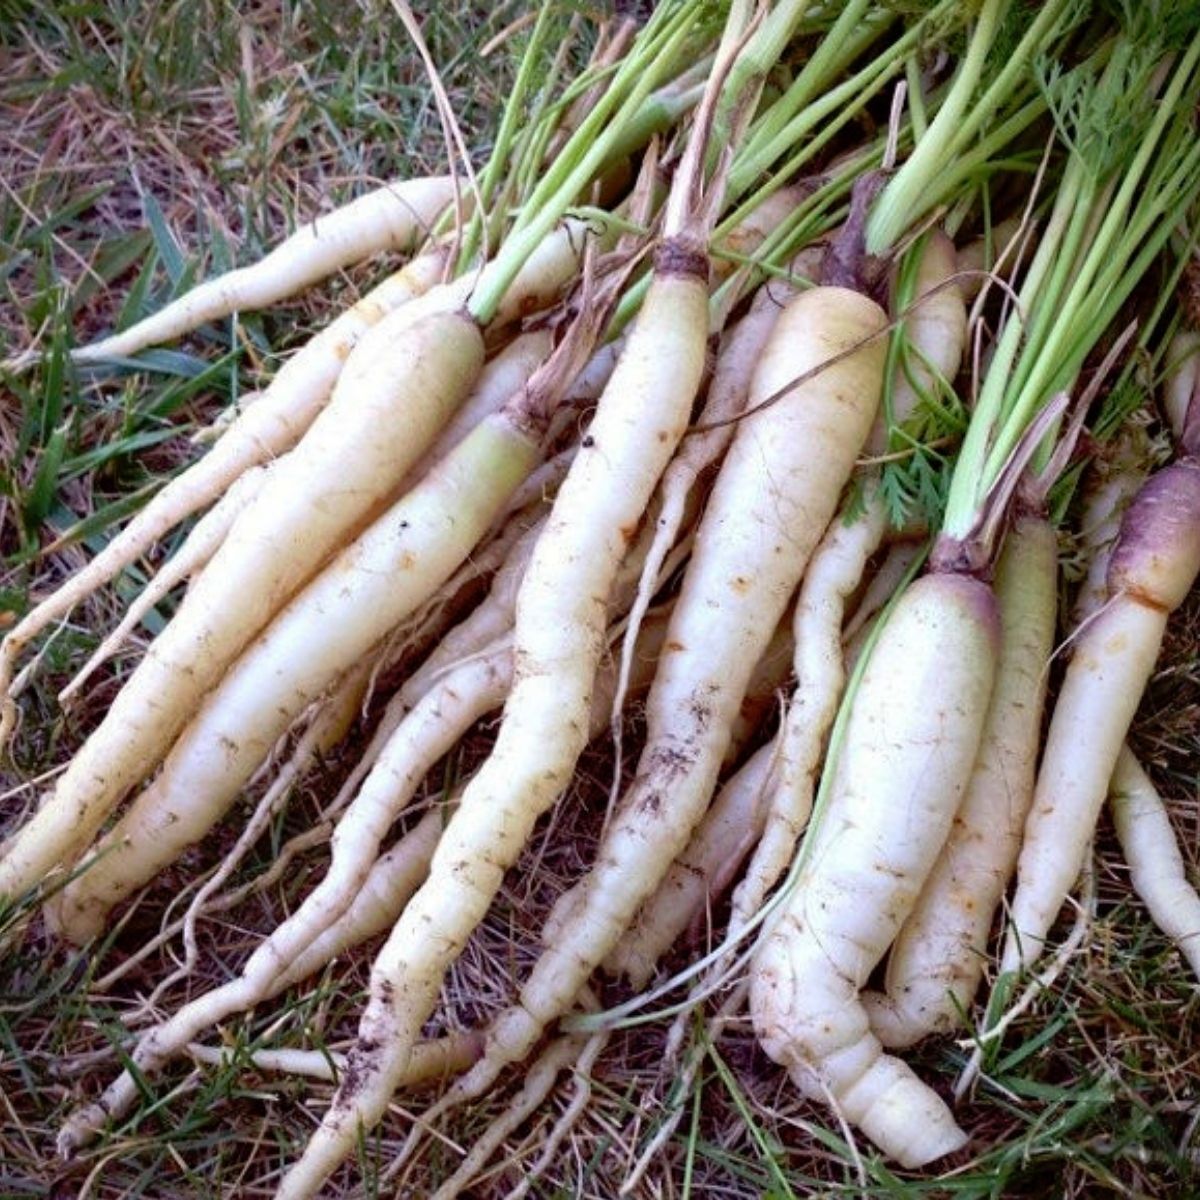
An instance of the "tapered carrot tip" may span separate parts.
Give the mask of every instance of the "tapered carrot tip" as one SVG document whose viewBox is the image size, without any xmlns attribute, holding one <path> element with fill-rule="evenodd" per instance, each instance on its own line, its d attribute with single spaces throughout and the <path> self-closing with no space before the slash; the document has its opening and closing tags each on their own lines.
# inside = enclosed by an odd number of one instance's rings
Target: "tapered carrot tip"
<svg viewBox="0 0 1200 1200">
<path fill-rule="evenodd" d="M 858 1124 L 867 1137 L 907 1171 L 923 1168 L 959 1150 L 968 1143 L 969 1137 L 955 1122 L 949 1109 L 937 1094 L 898 1061 L 886 1059 L 880 1060 L 885 1072 L 894 1063 L 894 1081 L 860 1117 Z"/>
</svg>

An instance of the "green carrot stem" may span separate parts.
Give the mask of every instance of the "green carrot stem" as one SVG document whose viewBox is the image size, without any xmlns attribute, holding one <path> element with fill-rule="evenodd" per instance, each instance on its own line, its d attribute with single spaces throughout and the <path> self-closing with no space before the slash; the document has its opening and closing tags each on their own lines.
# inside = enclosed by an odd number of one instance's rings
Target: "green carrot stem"
<svg viewBox="0 0 1200 1200">
<path fill-rule="evenodd" d="M 1131 216 L 1135 193 L 1143 190 L 1143 176 L 1168 121 L 1176 115 L 1184 82 L 1200 59 L 1200 41 L 1196 41 L 1185 56 L 1158 108 L 1156 117 L 1112 201 L 1105 206 L 1105 216 L 1080 266 L 1072 274 L 1070 291 L 1049 329 L 1020 392 L 985 464 L 985 472 L 998 470 L 1045 397 L 1075 377 L 1096 337 L 1108 322 L 1104 315 L 1121 304 L 1141 276 L 1130 269 L 1131 260 L 1149 264 L 1169 235 L 1169 225 L 1153 191 L 1138 206 L 1142 211 Z M 1196 149 L 1182 158 L 1163 188 L 1168 197 L 1182 190 L 1170 181 L 1195 179 Z M 1147 229 L 1148 245 L 1135 252 L 1145 224 L 1152 224 L 1160 231 L 1157 238 Z M 1102 276 L 1106 277 L 1106 286 L 1096 286 Z"/>
<path fill-rule="evenodd" d="M 906 83 L 908 88 L 907 101 L 914 133 L 914 142 L 919 142 L 928 128 L 928 121 L 924 103 L 923 87 L 918 63 L 914 57 L 909 57 L 905 66 Z"/>
<path fill-rule="evenodd" d="M 863 17 L 874 0 L 850 0 L 812 55 L 781 97 L 756 119 L 747 136 L 744 148 L 745 154 L 751 158 L 757 157 L 764 143 L 768 143 L 824 89 L 823 85 L 838 73 L 843 63 L 858 56 L 844 52 L 852 48 L 859 52 L 882 31 L 878 22 L 864 22 Z"/>
<path fill-rule="evenodd" d="M 694 5 L 685 4 L 668 17 L 669 7 L 660 8 L 644 31 L 644 36 L 624 60 L 611 85 L 567 143 L 525 205 L 498 255 L 484 267 L 467 309 L 482 325 L 491 320 L 505 292 L 524 264 L 608 158 L 619 131 L 632 118 L 651 91 L 668 77 L 689 37 L 698 11 Z"/>
<path fill-rule="evenodd" d="M 951 91 L 915 149 L 875 203 L 868 222 L 867 247 L 869 253 L 882 254 L 891 248 L 909 225 L 932 176 L 936 174 L 950 158 L 948 151 L 956 139 L 982 76 L 986 59 L 1008 5 L 1008 0 L 984 0 L 979 19 Z"/>
<path fill-rule="evenodd" d="M 1045 52 L 1047 47 L 1056 38 L 1056 30 L 1070 20 L 1073 11 L 1071 0 L 1051 0 L 1039 6 L 1037 13 L 1014 49 L 1006 57 L 1001 69 L 954 131 L 948 150 L 948 157 L 954 161 L 962 154 L 966 146 L 975 140 L 983 130 L 991 126 L 995 113 L 1010 102 L 1010 96 L 1025 78 L 1029 63 Z"/>
<path fill-rule="evenodd" d="M 730 174 L 729 195 L 738 198 L 777 161 L 823 120 L 836 113 L 837 128 L 841 128 L 868 103 L 903 66 L 906 56 L 918 44 L 926 29 L 942 12 L 950 7 L 951 0 L 943 0 L 932 12 L 915 24 L 879 55 L 843 82 L 830 86 L 827 78 L 811 76 L 805 81 L 805 89 L 797 94 L 801 98 L 819 89 L 819 94 L 798 107 L 791 90 L 763 117 L 756 137 L 749 141 Z M 774 172 L 777 179 L 786 178 L 786 170 Z M 812 156 L 802 147 L 802 162 Z M 789 164 L 794 172 L 797 159 L 793 158 Z"/>
<path fill-rule="evenodd" d="M 1047 230 L 1021 291 L 1020 311 L 1013 311 L 1002 334 L 954 473 L 943 532 L 950 538 L 967 539 L 977 528 L 987 499 L 1027 429 L 1052 395 L 1070 389 L 1093 345 L 1166 242 L 1200 182 L 1200 148 L 1190 134 L 1184 99 L 1195 91 L 1200 42 L 1194 42 L 1178 62 L 1161 98 L 1149 102 L 1147 128 L 1124 160 L 1092 165 L 1076 136 Z M 1146 73 L 1121 74 L 1135 61 L 1124 46 L 1107 61 L 1100 88 L 1129 79 L 1119 105 L 1141 102 Z"/>
<path fill-rule="evenodd" d="M 989 130 L 968 150 L 961 151 L 931 183 L 922 198 L 921 214 L 931 212 L 946 202 L 947 198 L 961 191 L 970 179 L 1001 170 L 1005 161 L 995 157 L 999 151 L 1011 145 L 1046 112 L 1046 100 L 1040 93 L 1035 93 L 1017 109 Z"/>
<path fill-rule="evenodd" d="M 980 494 L 974 486 L 981 475 L 989 447 L 989 439 L 1002 414 L 1006 389 L 1024 338 L 1028 305 L 1053 267 L 1056 250 L 1064 235 L 1072 213 L 1069 192 L 1060 190 L 1014 307 L 1011 311 L 996 344 L 953 475 L 942 531 L 953 537 L 966 537 L 975 524 Z"/>
<path fill-rule="evenodd" d="M 480 200 L 485 210 L 474 212 L 463 240 L 458 265 L 459 273 L 473 260 L 484 232 L 487 211 L 491 210 L 497 190 L 508 171 L 509 158 L 523 113 L 524 103 L 549 30 L 551 6 L 546 5 L 540 10 L 519 65 L 510 97 L 504 107 L 491 154 L 479 177 Z"/>
</svg>

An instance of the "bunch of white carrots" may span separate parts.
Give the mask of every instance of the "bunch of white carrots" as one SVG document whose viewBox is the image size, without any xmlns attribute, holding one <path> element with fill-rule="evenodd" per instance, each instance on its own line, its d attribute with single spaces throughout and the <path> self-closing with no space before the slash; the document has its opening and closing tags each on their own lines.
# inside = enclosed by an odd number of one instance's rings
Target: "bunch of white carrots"
<svg viewBox="0 0 1200 1200">
<path fill-rule="evenodd" d="M 600 23 L 587 67 L 567 79 L 569 37 L 584 27 L 549 3 L 537 11 L 488 162 L 477 168 L 455 149 L 446 176 L 390 183 L 302 228 L 262 261 L 202 284 L 138 323 L 72 353 L 79 370 L 136 369 L 138 352 L 233 313 L 269 306 L 347 265 L 400 249 L 410 262 L 331 320 L 91 562 L 24 614 L 0 646 L 4 739 L 19 735 L 19 697 L 38 667 L 21 659 L 69 613 L 194 517 L 186 537 L 63 693 L 77 697 L 104 663 L 120 662 L 121 690 L 34 809 L 0 814 L 0 898 L 16 936 L 38 918 L 67 943 L 110 947 L 124 905 L 224 821 L 237 839 L 161 936 L 97 979 L 104 988 L 181 935 L 185 965 L 159 984 L 157 1000 L 197 963 L 199 924 L 315 853 L 317 884 L 219 985 L 138 1028 L 121 1073 L 66 1121 L 57 1150 L 71 1156 L 137 1107 L 162 1073 L 218 1026 L 296 987 L 360 943 L 384 933 L 354 1046 L 336 1064 L 337 1092 L 278 1195 L 315 1196 L 384 1116 L 398 1087 L 452 1079 L 390 1170 L 419 1155 L 423 1131 L 545 1045 L 520 1094 L 437 1194 L 457 1194 L 570 1066 L 586 1069 L 614 1027 L 723 999 L 713 1029 L 747 1006 L 760 1042 L 806 1096 L 902 1168 L 927 1168 L 970 1141 L 944 1085 L 920 1078 L 897 1053 L 928 1035 L 973 1030 L 986 1059 L 1078 876 L 1106 793 L 1139 895 L 1195 967 L 1200 961 L 1200 901 L 1188 887 L 1165 809 L 1124 741 L 1170 618 L 1200 569 L 1200 336 L 1185 331 L 1169 297 L 1194 247 L 1200 154 L 1191 123 L 1200 89 L 1200 43 L 1187 4 L 1153 5 L 1123 26 L 1075 1 L 939 3 L 904 21 L 889 4 L 664 0 L 644 25 Z M 442 1038 L 446 979 L 547 813 L 554 838 L 590 740 L 606 736 L 614 766 L 591 863 L 553 904 L 530 968 L 487 1026 Z M 365 711 L 372 733 L 316 824 L 295 834 L 262 879 L 222 892 L 312 764 L 347 739 Z M 1115 462 L 1146 361 L 1166 380 L 1176 459 L 1144 481 L 1116 469 L 1083 507 L 1073 484 Z M 1094 560 L 1071 624 L 1058 622 L 1058 532 L 1085 506 L 1081 538 Z M 598 972 L 644 987 L 658 986 L 609 1011 L 595 997 Z M 477 751 L 461 786 L 441 788 L 439 767 L 468 738 Z M 138 623 L 159 605 L 172 617 L 140 654 L 131 652 Z M 309 1071 L 311 1059 L 281 1051 L 259 1065 Z M 718 943 L 681 972 L 678 947 Z M 995 985 L 985 1013 L 972 1010 L 983 977 Z M 1014 877 L 999 950 L 994 922 Z"/>
</svg>

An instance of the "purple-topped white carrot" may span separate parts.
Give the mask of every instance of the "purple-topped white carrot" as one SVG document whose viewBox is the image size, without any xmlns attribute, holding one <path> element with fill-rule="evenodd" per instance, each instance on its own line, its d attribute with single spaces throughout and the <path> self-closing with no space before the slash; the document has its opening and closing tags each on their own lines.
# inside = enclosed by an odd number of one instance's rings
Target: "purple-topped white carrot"
<svg viewBox="0 0 1200 1200">
<path fill-rule="evenodd" d="M 1005 541 L 993 584 L 999 604 L 1001 639 L 994 687 L 972 774 L 941 854 L 889 953 L 884 993 L 865 996 L 872 1027 L 885 1047 L 906 1047 L 932 1032 L 943 1032 L 955 1026 L 970 1005 L 988 959 L 988 940 L 996 910 L 1013 871 L 1032 791 L 1055 622 L 1057 594 L 1057 543 L 1054 529 L 1044 518 L 1031 514 L 1019 516 Z"/>
<path fill-rule="evenodd" d="M 884 1054 L 859 992 L 914 907 L 952 826 L 980 749 L 999 650 L 1000 616 L 991 586 L 984 582 L 1024 460 L 1055 422 L 1054 397 L 1072 384 L 1088 353 L 1167 236 L 1162 215 L 1179 211 L 1200 171 L 1200 154 L 1189 142 L 1179 100 L 1195 85 L 1200 43 L 1175 63 L 1157 104 L 1148 101 L 1152 61 L 1122 44 L 1089 87 L 1096 110 L 1083 106 L 1075 119 L 1105 122 L 1111 104 L 1141 114 L 1143 138 L 1118 150 L 1106 142 L 1098 162 L 1094 142 L 1074 140 L 1053 210 L 1015 307 L 1005 323 L 953 475 L 944 523 L 927 574 L 905 591 L 883 624 L 834 734 L 815 814 L 782 905 L 771 917 L 752 964 L 750 1005 L 758 1037 L 808 1095 L 834 1105 L 885 1153 L 907 1167 L 919 1167 L 959 1148 L 967 1140 L 942 1099 L 897 1058 Z M 928 138 L 884 193 L 867 234 L 896 216 L 892 203 L 912 182 L 904 175 L 936 139 Z M 1120 170 L 1112 189 L 1103 184 Z"/>
<path fill-rule="evenodd" d="M 1126 511 L 1108 569 L 1108 601 L 1092 621 L 1081 629 L 1055 706 L 1018 865 L 1017 888 L 1012 899 L 1001 971 L 1016 971 L 1038 960 L 1050 929 L 1078 873 L 1127 732 L 1158 657 L 1168 618 L 1188 594 L 1200 571 L 1200 444 L 1183 442 L 1184 456 L 1151 477 Z"/>
<path fill-rule="evenodd" d="M 858 993 L 902 925 L 942 847 L 974 761 L 991 692 L 1000 626 L 990 588 L 965 574 L 937 574 L 923 577 L 908 588 L 891 614 L 854 693 L 825 809 L 806 837 L 802 870 L 793 890 L 757 950 L 752 965 L 750 1007 L 756 1033 L 766 1052 L 784 1065 L 799 1088 L 812 1099 L 832 1103 L 879 1148 L 906 1167 L 921 1166 L 961 1147 L 967 1141 L 942 1099 L 900 1059 L 884 1054 Z M 897 706 L 897 693 L 921 698 L 919 703 Z"/>
</svg>

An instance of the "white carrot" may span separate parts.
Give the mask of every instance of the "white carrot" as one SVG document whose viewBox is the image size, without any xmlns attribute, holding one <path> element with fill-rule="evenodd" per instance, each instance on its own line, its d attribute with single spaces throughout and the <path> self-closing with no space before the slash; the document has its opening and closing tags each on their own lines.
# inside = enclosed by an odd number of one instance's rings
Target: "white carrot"
<svg viewBox="0 0 1200 1200">
<path fill-rule="evenodd" d="M 138 888 L 218 820 L 285 730 L 336 678 L 440 586 L 464 560 L 493 519 L 498 506 L 537 459 L 538 447 L 500 413 L 487 420 L 305 588 L 229 671 L 171 750 L 159 775 L 97 847 L 98 860 L 57 895 L 47 910 L 56 929 L 77 944 L 88 940 L 101 930 L 111 905 Z"/>
<path fill-rule="evenodd" d="M 460 313 L 474 282 L 469 277 L 429 290 L 445 266 L 441 252 L 425 254 L 358 302 L 286 363 L 264 397 L 245 411 L 208 454 L 165 488 L 92 562 L 33 610 L 0 643 L 0 687 L 7 689 L 0 703 L 0 746 L 6 741 L 17 715 L 8 684 L 18 656 L 34 637 L 115 576 L 188 515 L 213 503 L 244 470 L 288 452 L 317 422 L 316 437 L 299 461 L 300 481 L 272 485 L 273 505 L 286 504 L 326 480 L 343 510 L 368 513 L 399 487 L 401 476 L 419 461 L 435 428 L 405 442 L 384 479 L 375 481 L 383 493 L 367 503 L 371 490 L 350 492 L 331 468 L 341 460 L 364 465 L 385 462 L 388 430 L 404 422 L 406 402 L 402 398 L 409 352 L 419 355 L 422 336 L 437 337 L 437 323 Z M 504 294 L 488 310 L 498 327 L 551 302 L 577 271 L 588 230 L 582 221 L 568 220 L 533 249 Z M 356 452 L 352 439 L 374 435 L 369 454 Z M 373 404 L 383 405 L 384 420 L 375 427 Z M 310 454 L 324 470 L 318 474 L 305 465 Z M 333 389 L 332 415 L 321 417 Z M 410 393 L 420 395 L 419 374 Z M 440 415 L 442 423 L 462 399 Z"/>
<path fill-rule="evenodd" d="M 168 341 L 229 314 L 265 308 L 348 266 L 384 251 L 411 251 L 428 233 L 434 221 L 451 204 L 455 193 L 450 176 L 436 176 L 393 182 L 374 189 L 335 210 L 304 225 L 260 261 L 205 281 L 162 309 L 128 329 L 73 351 L 72 358 L 80 364 L 130 356 L 149 346 Z"/>
<path fill-rule="evenodd" d="M 486 1055 L 455 1090 L 477 1096 L 504 1065 L 526 1054 L 548 1023 L 567 1010 L 594 968 L 606 957 L 683 848 L 710 800 L 735 717 L 750 678 L 835 507 L 877 411 L 884 363 L 884 314 L 874 302 L 847 288 L 815 288 L 795 299 L 778 318 L 753 379 L 749 406 L 714 485 L 667 634 L 665 652 L 647 702 L 647 735 L 636 778 L 603 837 L 592 872 L 559 902 L 566 914 L 521 990 L 518 1002 L 492 1023 Z"/>
<path fill-rule="evenodd" d="M 1135 426 L 1128 425 L 1119 431 L 1112 446 L 1092 462 L 1084 486 L 1083 506 L 1078 528 L 1079 549 L 1087 564 L 1086 572 L 1077 589 L 1071 612 L 1073 625 L 1081 625 L 1102 607 L 1107 598 L 1107 572 L 1112 548 L 1118 538 L 1123 515 L 1145 481 L 1152 459 L 1152 450 L 1144 431 Z"/>
<path fill-rule="evenodd" d="M 746 789 L 749 780 L 736 783 L 742 772 L 738 771 L 720 792 L 686 849 L 680 854 L 653 895 L 649 897 L 632 924 L 631 931 L 663 896 L 663 903 L 680 921 L 679 930 L 688 924 L 681 905 L 662 895 L 681 888 L 697 898 L 697 907 L 686 915 L 701 918 L 705 895 L 716 896 L 729 885 L 742 860 L 731 853 L 727 858 L 717 844 L 717 828 L 704 832 L 711 818 L 721 830 L 732 830 L 749 802 L 732 794 Z M 792 641 L 789 619 L 784 617 L 748 679 L 745 695 L 729 728 L 728 744 L 720 766 L 722 771 L 734 766 L 744 755 L 745 750 L 769 716 L 779 705 L 780 693 L 791 671 Z M 570 889 L 547 917 L 540 932 L 543 944 L 552 944 L 559 932 L 573 918 L 584 895 L 580 888 Z M 692 869 L 693 849 L 697 861 L 708 861 L 720 854 L 720 865 L 705 875 Z M 744 837 L 751 839 L 739 853 L 743 857 L 757 838 L 761 823 L 751 832 L 748 825 Z M 713 810 L 721 805 L 726 790 L 731 793 L 724 803 L 728 815 L 714 816 Z M 615 962 L 629 933 L 625 934 L 607 960 Z M 648 918 L 656 930 L 664 926 L 656 917 Z M 674 876 L 687 877 L 687 884 L 678 884 Z M 647 635 L 644 627 L 639 648 Z M 720 876 L 714 883 L 711 875 Z"/>
<path fill-rule="evenodd" d="M 252 638 L 346 538 L 382 505 L 471 390 L 482 368 L 483 342 L 480 324 L 469 308 L 446 308 L 465 290 L 462 281 L 413 302 L 400 323 L 385 319 L 360 341 L 332 397 L 301 443 L 278 464 L 256 502 L 239 519 L 177 613 L 118 696 L 105 721 L 75 757 L 50 800 L 16 838 L 0 865 L 0 896 L 20 894 L 87 843 L 124 792 L 149 771 L 178 734 L 193 707 Z M 502 296 L 493 288 L 471 298 L 485 315 L 562 285 L 582 251 L 566 228 L 536 247 Z M 351 485 L 347 486 L 345 463 L 355 464 Z M 531 415 L 516 413 L 517 425 Z M 306 494 L 314 501 L 296 504 Z"/>
<path fill-rule="evenodd" d="M 1196 975 L 1200 978 L 1200 898 L 1185 874 L 1183 861 L 1165 804 L 1127 744 L 1121 750 L 1109 788 L 1108 803 L 1119 842 L 1130 869 L 1131 883 L 1159 928 L 1175 942 Z M 1164 407 L 1175 438 L 1192 446 L 1197 438 L 1190 427 L 1200 409 L 1200 335 L 1186 328 L 1175 335 L 1167 349 Z M 1076 603 L 1077 620 L 1081 623 L 1102 607 L 1105 594 L 1091 586 L 1094 567 L 1105 573 L 1110 556 L 1108 538 L 1102 536 L 1125 508 L 1124 487 L 1136 488 L 1141 481 L 1140 472 L 1127 470 L 1111 477 L 1087 506 L 1099 535 L 1085 541 L 1095 553 Z"/>
<path fill-rule="evenodd" d="M 344 373 L 332 402 L 317 419 L 305 440 L 281 461 L 252 507 L 243 513 L 177 612 L 118 695 L 103 722 L 75 756 L 51 797 L 18 835 L 0 863 L 0 896 L 12 897 L 41 882 L 49 870 L 85 846 L 115 804 L 157 762 L 188 719 L 198 700 L 216 683 L 227 666 L 319 566 L 352 528 L 386 495 L 468 393 L 482 365 L 483 342 L 477 324 L 463 312 L 431 315 L 412 325 L 385 366 Z M 353 484 L 347 487 L 345 463 L 354 462 Z"/>
<path fill-rule="evenodd" d="M 900 1060 L 883 1054 L 858 994 L 911 909 L 947 835 L 977 751 L 991 689 L 998 630 L 994 599 L 986 586 L 967 576 L 940 574 L 923 577 L 907 589 L 884 628 L 853 697 L 824 811 L 807 833 L 798 881 L 765 933 L 752 962 L 750 1004 L 757 1036 L 769 1055 L 785 1066 L 805 1095 L 830 1104 L 885 1153 L 908 1168 L 921 1166 L 961 1147 L 966 1140 L 943 1101 Z"/>
<path fill-rule="evenodd" d="M 722 763 L 722 768 L 728 768 L 741 759 L 747 746 L 770 716 L 779 714 L 782 696 L 790 680 L 794 656 L 794 642 L 789 613 L 785 614 L 748 680 L 744 697 L 730 726 L 729 745 Z"/>
<path fill-rule="evenodd" d="M 1150 477 L 1126 512 L 1108 570 L 1108 603 L 1078 635 L 1051 722 L 1018 865 L 1018 882 L 1011 906 L 1001 972 L 1016 971 L 1033 963 L 1041 954 L 1045 938 L 1080 869 L 1121 747 L 1159 652 L 1168 615 L 1184 600 L 1200 569 L 1200 460 L 1187 456 Z"/>
<path fill-rule="evenodd" d="M 703 919 L 728 885 L 757 840 L 764 821 L 772 774 L 778 755 L 778 745 L 775 741 L 760 748 L 721 788 L 684 853 L 676 859 L 652 897 L 642 907 L 634 921 L 603 963 L 606 972 L 625 975 L 636 989 L 644 988 L 662 958 L 697 919 Z"/>
<path fill-rule="evenodd" d="M 931 1032 L 943 1032 L 957 1025 L 972 1000 L 988 958 L 987 943 L 993 919 L 1016 862 L 1025 818 L 1031 801 L 1057 607 L 1056 534 L 1048 522 L 1031 514 L 1018 517 L 998 562 L 994 586 L 1000 610 L 1001 642 L 995 685 L 978 754 L 966 792 L 945 847 L 892 948 L 887 967 L 884 993 L 864 996 L 873 1030 L 886 1047 L 906 1047 Z"/>
<path fill-rule="evenodd" d="M 486 362 L 477 384 L 461 407 L 452 415 L 434 443 L 418 463 L 414 465 L 402 487 L 414 485 L 434 465 L 440 461 L 479 424 L 524 387 L 537 368 L 548 358 L 553 347 L 553 337 L 549 330 L 537 330 L 519 335 Z"/>
<path fill-rule="evenodd" d="M 0 702 L 0 745 L 6 742 L 15 720 L 14 687 L 9 687 L 18 656 L 33 639 L 114 578 L 187 517 L 215 503 L 245 471 L 290 451 L 325 405 L 350 353 L 364 332 L 389 312 L 430 288 L 444 269 L 441 254 L 423 255 L 350 308 L 286 362 L 263 396 L 243 412 L 206 455 L 168 483 L 93 560 L 37 605 L 0 641 L 0 687 L 6 692 Z"/>
<path fill-rule="evenodd" d="M 514 862 L 535 821 L 565 787 L 586 738 L 588 705 L 603 638 L 608 595 L 616 569 L 661 473 L 685 427 L 704 364 L 707 323 L 706 259 L 689 246 L 667 241 L 659 251 L 653 282 L 579 454 L 558 494 L 546 532 L 539 541 L 520 594 L 515 635 L 516 675 L 494 750 L 470 785 L 437 850 L 427 883 L 410 902 L 374 967 L 370 999 L 360 1027 L 353 1086 L 343 1086 L 302 1158 L 284 1181 L 281 1196 L 309 1196 L 351 1150 L 361 1125 L 373 1125 L 384 1110 L 423 1023 L 435 1003 L 442 975 L 486 911 L 507 866 Z"/>
<path fill-rule="evenodd" d="M 926 233 L 916 265 L 910 300 L 906 291 L 900 303 L 908 312 L 904 319 L 905 348 L 892 378 L 887 410 L 882 412 L 867 447 L 867 453 L 873 456 L 887 452 L 890 429 L 903 425 L 915 411 L 924 393 L 936 393 L 957 375 L 966 341 L 967 312 L 964 297 L 957 281 L 951 282 L 958 269 L 954 245 L 939 228 Z"/>
<path fill-rule="evenodd" d="M 794 618 L 796 691 L 789 707 L 781 749 L 778 786 L 771 799 L 763 834 L 733 901 L 730 932 L 735 933 L 756 914 L 767 894 L 785 870 L 811 810 L 814 787 L 825 738 L 836 712 L 845 678 L 842 632 L 847 602 L 858 588 L 868 561 L 882 543 L 888 523 L 883 499 L 874 482 L 867 484 L 861 510 L 853 520 L 837 517 L 820 545 L 802 587 Z M 966 308 L 961 292 L 951 280 L 957 266 L 952 242 L 936 228 L 925 234 L 906 286 L 894 288 L 893 307 L 905 312 L 900 355 L 890 377 L 886 410 L 880 412 L 867 443 L 869 454 L 887 450 L 891 429 L 905 425 L 924 394 L 945 386 L 957 374 L 966 340 Z"/>
<path fill-rule="evenodd" d="M 191 1043 L 187 1048 L 188 1055 L 197 1063 L 228 1069 L 231 1065 L 245 1062 L 257 1071 L 304 1076 L 333 1083 L 346 1066 L 345 1056 L 331 1050 L 263 1049 L 243 1052 L 226 1046 L 214 1047 Z M 449 1033 L 440 1038 L 420 1043 L 415 1047 L 403 1085 L 409 1088 L 425 1086 L 450 1078 L 468 1068 L 482 1050 L 482 1037 L 472 1031 Z"/>
<path fill-rule="evenodd" d="M 720 459 L 734 436 L 736 420 L 745 407 L 754 369 L 783 305 L 796 294 L 793 289 L 772 283 L 759 289 L 746 316 L 720 338 L 716 362 L 699 423 L 712 427 L 690 437 L 667 469 L 659 490 L 659 511 L 656 519 L 657 531 L 646 561 L 642 584 L 632 610 L 622 648 L 622 661 L 626 670 L 643 615 L 649 607 L 663 560 L 674 544 L 683 521 L 688 498 L 702 471 Z"/>
<path fill-rule="evenodd" d="M 1130 870 L 1131 883 L 1157 925 L 1177 946 L 1195 975 L 1200 979 L 1200 896 L 1186 877 L 1183 861 L 1166 807 L 1153 784 L 1129 748 L 1125 745 L 1120 753 L 1108 793 L 1109 807 L 1120 844 Z"/>
<path fill-rule="evenodd" d="M 1021 232 L 1021 221 L 1014 216 L 996 223 L 986 234 L 958 247 L 956 255 L 956 270 L 960 277 L 957 283 L 965 301 L 973 302 L 990 278 L 999 273 L 1002 278 L 1010 278 L 1018 257 L 1010 244 Z"/>
<path fill-rule="evenodd" d="M 1200 421 L 1200 403 L 1197 399 L 1200 394 L 1200 331 L 1183 328 L 1172 339 L 1167 350 L 1165 366 L 1165 393 L 1163 397 L 1163 408 L 1176 438 L 1182 440 L 1190 413 L 1193 421 Z"/>
<path fill-rule="evenodd" d="M 825 740 L 845 685 L 841 633 L 847 597 L 858 587 L 867 561 L 880 543 L 886 524 L 886 513 L 877 493 L 869 492 L 862 511 L 852 523 L 836 516 L 815 552 L 797 599 L 794 622 L 796 688 L 788 707 L 780 749 L 776 788 L 770 796 L 764 828 L 743 880 L 734 894 L 730 933 L 736 933 L 758 912 L 762 902 L 791 860 L 798 839 L 811 813 L 814 784 Z"/>
<path fill-rule="evenodd" d="M 882 562 L 872 575 L 856 604 L 853 613 L 846 622 L 842 632 L 842 639 L 846 655 L 846 671 L 850 670 L 857 659 L 855 649 L 868 632 L 874 619 L 893 596 L 897 594 L 905 577 L 913 570 L 913 563 L 924 549 L 920 542 L 901 540 L 892 544 Z"/>
<path fill-rule="evenodd" d="M 383 856 L 375 857 L 389 826 L 412 797 L 433 766 L 454 746 L 473 723 L 500 704 L 512 683 L 512 638 L 504 638 L 485 652 L 450 669 L 427 689 L 385 743 L 367 779 L 333 833 L 331 863 L 324 878 L 299 909 L 251 955 L 236 978 L 181 1007 L 170 1018 L 143 1034 L 129 1057 L 138 1072 L 124 1071 L 96 1101 L 73 1112 L 58 1136 L 60 1153 L 69 1153 L 89 1139 L 107 1120 L 123 1115 L 142 1093 L 139 1080 L 155 1072 L 208 1027 L 275 995 L 326 966 L 335 956 L 393 925 L 409 899 L 427 877 L 430 861 L 457 800 L 431 810 Z M 588 727 L 592 737 L 605 727 L 612 704 L 615 671 L 602 671 Z M 648 628 L 633 687 L 646 687 L 665 630 L 657 623 Z"/>
<path fill-rule="evenodd" d="M 506 646 L 457 669 L 426 695 L 390 740 L 361 791 L 333 834 L 331 864 L 318 890 L 251 955 L 236 978 L 179 1008 L 170 1018 L 143 1034 L 130 1056 L 138 1075 L 125 1070 L 96 1101 L 73 1112 L 59 1134 L 59 1153 L 69 1153 L 89 1139 L 109 1119 L 125 1113 L 141 1094 L 137 1079 L 150 1075 L 210 1026 L 273 995 L 322 966 L 349 945 L 378 930 L 380 914 L 385 922 L 422 882 L 446 818 L 442 811 L 432 811 L 397 846 L 353 912 L 347 912 L 367 879 L 379 845 L 389 826 L 439 758 L 453 747 L 471 723 L 501 702 L 511 675 L 511 652 Z"/>
</svg>

